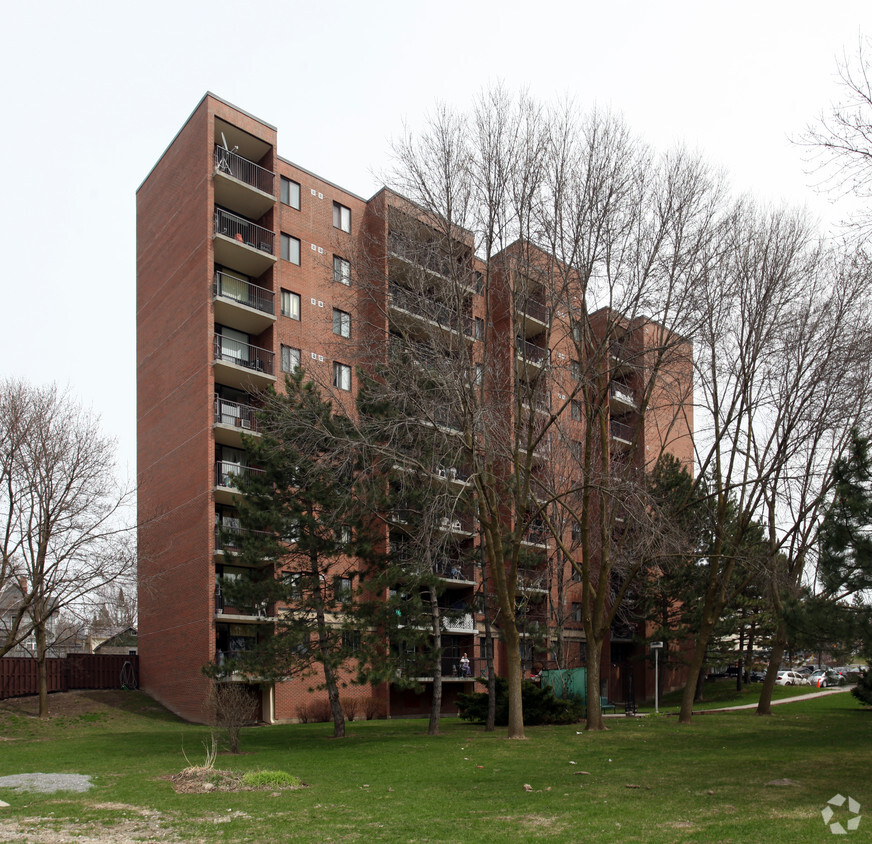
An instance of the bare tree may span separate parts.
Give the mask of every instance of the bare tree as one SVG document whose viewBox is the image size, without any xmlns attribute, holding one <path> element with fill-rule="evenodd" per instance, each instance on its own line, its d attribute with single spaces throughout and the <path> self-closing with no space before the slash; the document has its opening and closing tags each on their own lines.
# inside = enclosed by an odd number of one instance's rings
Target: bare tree
<svg viewBox="0 0 872 844">
<path fill-rule="evenodd" d="M 384 400 L 418 422 L 453 432 L 467 480 L 463 494 L 473 496 L 488 580 L 494 595 L 494 614 L 507 655 L 510 737 L 523 737 L 520 685 L 522 640 L 529 643 L 527 581 L 536 548 L 545 566 L 549 530 L 560 547 L 560 558 L 577 572 L 586 589 L 589 651 L 598 664 L 590 675 L 591 727 L 600 728 L 598 659 L 610 623 L 633 577 L 625 577 L 616 592 L 611 549 L 620 506 L 643 514 L 632 502 L 642 469 L 664 449 L 682 447 L 691 461 L 688 424 L 681 414 L 691 389 L 688 334 L 694 281 L 706 265 L 721 198 L 720 184 L 702 165 L 681 153 L 655 160 L 615 117 L 597 113 L 580 117 L 570 106 L 547 110 L 525 97 L 513 99 L 499 89 L 483 96 L 470 116 L 438 110 L 424 134 L 405 138 L 397 147 L 396 193 L 385 192 L 373 212 L 368 270 L 357 269 L 372 291 L 365 313 L 372 332 L 364 339 L 371 350 L 382 350 L 387 332 L 395 354 L 370 362 L 384 389 Z M 635 457 L 616 454 L 614 435 L 622 423 L 612 418 L 621 398 L 634 423 L 644 416 L 648 421 L 623 442 Z M 635 372 L 632 390 L 613 401 L 615 383 Z M 573 522 L 587 538 L 572 540 L 568 526 Z M 633 357 L 614 355 L 621 341 Z M 562 466 L 558 484 L 548 466 Z"/>
<path fill-rule="evenodd" d="M 872 209 L 868 204 L 872 196 L 872 67 L 870 63 L 871 40 L 860 37 L 855 58 L 844 56 L 837 66 L 842 97 L 828 111 L 821 114 L 817 122 L 808 126 L 799 141 L 810 149 L 809 163 L 811 173 L 821 179 L 821 186 L 831 191 L 835 199 L 855 199 L 855 210 L 844 222 L 860 242 L 866 242 L 872 232 Z"/>
<path fill-rule="evenodd" d="M 845 265 L 828 260 L 803 217 L 781 210 L 763 211 L 744 201 L 737 207 L 721 239 L 722 255 L 697 289 L 701 325 L 695 342 L 696 404 L 695 448 L 699 475 L 693 492 L 711 497 L 708 549 L 700 564 L 705 570 L 705 593 L 700 596 L 701 620 L 690 665 L 691 679 L 700 674 L 713 628 L 728 602 L 753 578 L 762 574 L 768 579 L 777 610 L 784 589 L 796 588 L 813 538 L 832 460 L 843 448 L 850 426 L 861 418 L 868 400 L 865 373 L 868 356 L 860 327 L 868 322 L 868 281 L 864 273 L 845 272 Z M 743 559 L 744 539 L 755 522 L 765 525 L 769 549 L 761 573 Z M 691 721 L 695 683 L 686 686 L 679 720 Z M 783 648 L 774 647 L 763 695 L 770 693 Z"/>
<path fill-rule="evenodd" d="M 131 570 L 134 562 L 124 541 L 129 529 L 123 520 L 130 495 L 119 487 L 114 475 L 115 442 L 101 433 L 98 420 L 54 386 L 37 388 L 20 381 L 8 380 L 0 383 L 0 484 L 0 590 L 11 581 L 21 589 L 21 600 L 6 625 L 0 645 L 0 656 L 30 635 L 35 633 L 40 685 L 40 716 L 48 715 L 45 660 L 49 645 L 47 629 L 50 619 Z"/>
</svg>

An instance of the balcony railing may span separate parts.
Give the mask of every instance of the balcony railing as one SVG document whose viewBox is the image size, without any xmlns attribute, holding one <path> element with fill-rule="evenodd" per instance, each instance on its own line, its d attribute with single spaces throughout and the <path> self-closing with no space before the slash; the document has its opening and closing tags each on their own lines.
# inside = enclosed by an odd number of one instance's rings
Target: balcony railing
<svg viewBox="0 0 872 844">
<path fill-rule="evenodd" d="M 635 407 L 635 399 L 632 393 L 628 389 L 619 387 L 614 384 L 610 386 L 610 395 L 611 399 Z"/>
<path fill-rule="evenodd" d="M 443 630 L 453 632 L 463 632 L 474 633 L 476 630 L 473 613 L 463 613 L 461 614 L 453 614 L 449 617 L 443 616 L 440 620 L 441 626 Z"/>
<path fill-rule="evenodd" d="M 271 315 L 275 315 L 274 300 L 274 293 L 267 289 L 256 285 L 232 275 L 224 271 L 216 271 L 213 280 L 213 295 L 239 303 Z"/>
<path fill-rule="evenodd" d="M 470 515 L 465 514 L 461 516 L 456 515 L 452 517 L 442 517 L 438 525 L 444 530 L 457 533 L 474 533 L 475 525 L 474 517 Z"/>
<path fill-rule="evenodd" d="M 269 375 L 273 375 L 275 353 L 265 349 L 216 333 L 214 337 L 214 360 L 219 361 L 224 361 Z"/>
<path fill-rule="evenodd" d="M 274 196 L 275 173 L 270 171 L 217 144 L 214 151 L 214 160 L 216 170 L 239 180 L 257 189 Z"/>
<path fill-rule="evenodd" d="M 610 435 L 614 438 L 630 442 L 633 440 L 634 430 L 632 426 L 615 420 L 610 420 Z"/>
<path fill-rule="evenodd" d="M 474 336 L 474 320 L 470 317 L 459 313 L 456 308 L 444 303 L 436 302 L 429 298 L 419 295 L 396 284 L 389 284 L 389 293 L 391 304 L 395 307 L 436 323 L 445 328 L 455 331 L 459 330 L 467 336 Z"/>
<path fill-rule="evenodd" d="M 473 563 L 468 561 L 460 561 L 446 557 L 438 557 L 433 564 L 433 571 L 442 578 L 461 581 L 474 582 L 475 574 L 475 567 Z"/>
<path fill-rule="evenodd" d="M 466 680 L 470 681 L 482 677 L 486 677 L 486 660 L 467 656 L 466 660 L 461 656 L 442 656 L 440 660 L 440 672 L 443 679 Z M 422 680 L 432 679 L 432 673 L 428 670 L 426 674 L 422 674 L 426 669 L 420 665 L 417 670 L 413 670 L 411 666 L 399 669 L 399 674 L 403 676 L 412 676 L 413 674 Z"/>
<path fill-rule="evenodd" d="M 462 467 L 450 466 L 443 466 L 441 465 L 436 468 L 435 473 L 437 477 L 460 483 L 466 483 L 469 479 L 470 473 Z"/>
<path fill-rule="evenodd" d="M 226 424 L 254 433 L 258 433 L 258 422 L 255 408 L 249 405 L 231 401 L 216 395 L 214 399 L 214 420 L 216 424 Z"/>
<path fill-rule="evenodd" d="M 547 544 L 549 533 L 546 527 L 542 525 L 534 524 L 527 528 L 523 538 L 525 542 L 538 545 Z"/>
<path fill-rule="evenodd" d="M 227 487 L 232 488 L 236 487 L 238 479 L 243 478 L 249 478 L 256 475 L 261 475 L 265 473 L 263 469 L 251 467 L 240 464 L 227 461 L 216 461 L 215 468 L 215 482 L 216 486 Z"/>
<path fill-rule="evenodd" d="M 543 303 L 534 299 L 528 299 L 521 303 L 522 309 L 526 316 L 539 322 L 547 324 L 550 319 L 550 308 Z"/>
<path fill-rule="evenodd" d="M 274 232 L 256 224 L 251 221 L 220 208 L 215 208 L 214 227 L 216 233 L 258 249 L 270 255 L 274 255 Z"/>
<path fill-rule="evenodd" d="M 517 354 L 526 361 L 538 365 L 542 365 L 550 360 L 550 350 L 534 344 L 517 337 L 516 342 Z"/>
<path fill-rule="evenodd" d="M 453 263 L 449 258 L 441 254 L 438 247 L 424 240 L 410 240 L 394 232 L 390 232 L 388 236 L 388 247 L 390 252 L 408 262 L 443 277 L 454 279 L 462 267 L 467 268 L 468 264 Z"/>
</svg>

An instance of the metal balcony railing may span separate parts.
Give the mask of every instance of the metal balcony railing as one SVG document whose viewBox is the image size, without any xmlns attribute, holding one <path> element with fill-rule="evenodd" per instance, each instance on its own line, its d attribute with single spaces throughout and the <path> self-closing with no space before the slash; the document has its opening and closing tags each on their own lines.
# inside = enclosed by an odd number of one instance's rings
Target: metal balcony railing
<svg viewBox="0 0 872 844">
<path fill-rule="evenodd" d="M 629 442 L 633 440 L 634 430 L 632 426 L 615 420 L 610 420 L 610 433 L 613 438 L 624 440 Z"/>
<path fill-rule="evenodd" d="M 217 144 L 214 150 L 214 160 L 216 171 L 226 174 L 270 195 L 274 196 L 275 174 L 247 159 Z"/>
<path fill-rule="evenodd" d="M 635 406 L 635 399 L 631 391 L 627 388 L 622 388 L 612 384 L 610 387 L 610 395 L 611 399 L 620 401 L 630 405 Z"/>
<path fill-rule="evenodd" d="M 275 240 L 274 232 L 240 216 L 220 208 L 215 208 L 214 225 L 215 235 L 219 234 L 258 249 L 271 255 L 275 255 L 274 244 Z"/>
<path fill-rule="evenodd" d="M 216 424 L 222 424 L 231 425 L 245 431 L 258 433 L 258 424 L 256 410 L 253 406 L 228 400 L 216 395 L 214 399 L 214 420 Z"/>
<path fill-rule="evenodd" d="M 237 484 L 237 479 L 245 478 L 264 473 L 263 469 L 251 467 L 240 464 L 227 461 L 216 461 L 215 468 L 215 480 L 216 486 L 234 488 Z"/>
<path fill-rule="evenodd" d="M 461 614 L 453 614 L 449 617 L 442 617 L 440 621 L 443 630 L 453 632 L 463 632 L 474 633 L 476 630 L 473 613 L 463 613 Z"/>
<path fill-rule="evenodd" d="M 446 256 L 441 254 L 438 247 L 424 240 L 410 240 L 394 232 L 390 232 L 388 236 L 388 244 L 389 252 L 412 264 L 445 278 L 454 279 L 459 272 L 468 271 L 468 263 L 453 262 Z"/>
<path fill-rule="evenodd" d="M 271 315 L 275 315 L 274 300 L 274 292 L 254 284 L 224 271 L 216 271 L 213 280 L 213 295 L 219 297 L 239 303 Z"/>
<path fill-rule="evenodd" d="M 231 363 L 269 375 L 274 374 L 274 363 L 275 353 L 265 349 L 216 333 L 214 337 L 214 359 Z"/>
<path fill-rule="evenodd" d="M 427 297 L 415 293 L 395 284 L 389 284 L 389 291 L 390 301 L 393 306 L 438 324 L 450 330 L 459 331 L 468 336 L 474 336 L 474 321 L 471 317 L 461 314 L 454 308 L 447 304 L 434 301 Z"/>
<path fill-rule="evenodd" d="M 450 517 L 442 517 L 439 522 L 439 526 L 444 530 L 452 532 L 467 533 L 474 533 L 475 525 L 474 517 L 467 514 L 461 516 L 457 515 Z"/>
<path fill-rule="evenodd" d="M 550 360 L 550 350 L 536 345 L 520 338 L 516 338 L 516 344 L 517 352 L 520 357 L 527 362 L 539 365 L 546 363 Z"/>
<path fill-rule="evenodd" d="M 540 301 L 533 299 L 528 299 L 520 304 L 524 313 L 530 318 L 539 322 L 547 324 L 550 320 L 550 308 Z"/>
<path fill-rule="evenodd" d="M 473 582 L 475 577 L 475 568 L 473 563 L 466 561 L 465 562 L 445 557 L 440 556 L 433 562 L 433 569 L 436 574 L 446 579 L 462 581 Z"/>
</svg>

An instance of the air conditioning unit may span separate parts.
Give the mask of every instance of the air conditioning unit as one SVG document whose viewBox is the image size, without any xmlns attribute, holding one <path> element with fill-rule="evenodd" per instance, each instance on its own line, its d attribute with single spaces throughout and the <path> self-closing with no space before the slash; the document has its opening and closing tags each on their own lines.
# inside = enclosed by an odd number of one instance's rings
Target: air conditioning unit
<svg viewBox="0 0 872 844">
<path fill-rule="evenodd" d="M 251 423 L 250 419 L 243 417 L 236 417 L 236 423 L 237 427 L 241 427 L 247 429 L 251 429 Z"/>
</svg>

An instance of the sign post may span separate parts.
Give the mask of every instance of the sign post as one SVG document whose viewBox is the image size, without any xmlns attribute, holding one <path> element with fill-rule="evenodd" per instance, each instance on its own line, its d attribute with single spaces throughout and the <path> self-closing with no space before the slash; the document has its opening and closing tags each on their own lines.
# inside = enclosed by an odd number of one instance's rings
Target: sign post
<svg viewBox="0 0 872 844">
<path fill-rule="evenodd" d="M 659 714 L 659 650 L 663 648 L 663 642 L 661 641 L 650 642 L 650 649 L 654 652 L 655 658 L 655 714 Z"/>
</svg>

